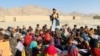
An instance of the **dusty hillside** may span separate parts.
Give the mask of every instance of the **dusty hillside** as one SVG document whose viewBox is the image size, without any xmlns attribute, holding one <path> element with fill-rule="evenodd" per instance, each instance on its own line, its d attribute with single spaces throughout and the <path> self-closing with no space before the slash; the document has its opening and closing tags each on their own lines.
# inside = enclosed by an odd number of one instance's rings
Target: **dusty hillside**
<svg viewBox="0 0 100 56">
<path fill-rule="evenodd" d="M 34 5 L 29 5 L 27 6 L 19 7 L 6 9 L 4 8 L 0 8 L 0 15 L 4 15 L 2 16 L 9 15 L 50 15 L 51 11 L 51 9 L 49 9 L 42 7 Z M 58 11 L 60 15 L 68 15 L 60 11 Z"/>
<path fill-rule="evenodd" d="M 19 15 L 50 15 L 52 11 L 52 9 L 49 9 L 44 7 L 33 5 L 26 5 L 28 6 L 16 7 L 7 9 L 0 7 L 0 16 L 14 15 L 16 16 Z M 65 13 L 61 11 L 59 11 L 57 12 L 61 15 L 65 15 L 78 16 L 91 16 L 100 15 L 100 13 L 98 14 L 99 13 L 94 13 L 86 14 L 75 11 L 69 13 Z"/>
</svg>

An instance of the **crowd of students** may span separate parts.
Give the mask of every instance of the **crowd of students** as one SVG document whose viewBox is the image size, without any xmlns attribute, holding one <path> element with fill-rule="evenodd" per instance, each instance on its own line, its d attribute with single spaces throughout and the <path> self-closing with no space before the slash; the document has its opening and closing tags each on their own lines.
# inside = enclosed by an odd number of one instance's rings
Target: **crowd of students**
<svg viewBox="0 0 100 56">
<path fill-rule="evenodd" d="M 10 51 L 15 49 L 10 48 L 9 39 L 13 39 L 16 43 L 14 44 L 15 46 L 16 51 L 14 55 L 15 56 L 91 56 L 89 55 L 94 56 L 100 56 L 100 45 L 99 41 L 100 37 L 100 26 L 96 26 L 98 27 L 94 29 L 95 28 L 90 28 L 87 26 L 82 26 L 79 28 L 77 28 L 77 24 L 76 26 L 75 24 L 73 28 L 70 28 L 67 24 L 63 25 L 60 29 L 56 28 L 55 31 L 51 31 L 51 28 L 46 28 L 49 26 L 45 25 L 44 25 L 41 29 L 39 24 L 37 24 L 36 27 L 37 28 L 32 28 L 30 25 L 28 29 L 24 26 L 22 28 L 18 26 L 17 27 L 17 28 L 12 27 L 8 27 L 7 29 L 0 28 L 0 55 L 5 56 L 9 56 L 13 54 L 13 53 Z M 34 29 L 36 30 L 34 31 L 33 29 Z"/>
</svg>

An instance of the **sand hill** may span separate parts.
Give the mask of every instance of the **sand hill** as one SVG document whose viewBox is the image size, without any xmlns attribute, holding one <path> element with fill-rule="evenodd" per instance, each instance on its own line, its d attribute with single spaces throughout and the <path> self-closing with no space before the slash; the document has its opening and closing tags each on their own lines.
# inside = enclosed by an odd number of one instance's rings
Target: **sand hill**
<svg viewBox="0 0 100 56">
<path fill-rule="evenodd" d="M 21 7 L 9 8 L 7 9 L 0 7 L 0 16 L 4 16 L 13 15 L 11 16 L 15 15 L 13 16 L 18 15 L 50 15 L 50 14 L 52 11 L 52 9 L 49 9 L 44 7 L 33 5 L 28 5 L 26 6 Z M 67 13 L 67 14 L 61 11 L 59 11 L 57 12 L 61 15 L 69 15 L 74 16 L 72 15 L 79 16 L 91 16 L 100 15 L 100 14 L 95 13 L 87 14 L 81 13 L 76 11 L 70 12 L 72 13 Z"/>
<path fill-rule="evenodd" d="M 0 8 L 0 15 L 4 16 L 7 15 L 5 16 L 10 15 L 49 15 L 50 14 L 52 9 L 51 10 L 46 8 L 34 5 L 29 5 L 27 6 L 26 6 L 14 8 L 4 9 L 6 8 Z M 58 11 L 60 15 L 68 15 L 60 11 Z"/>
</svg>

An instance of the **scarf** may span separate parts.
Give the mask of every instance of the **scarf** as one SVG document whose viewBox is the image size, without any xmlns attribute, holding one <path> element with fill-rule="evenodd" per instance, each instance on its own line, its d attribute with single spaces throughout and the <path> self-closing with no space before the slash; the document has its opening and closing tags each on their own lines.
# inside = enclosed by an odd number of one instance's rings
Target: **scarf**
<svg viewBox="0 0 100 56">
<path fill-rule="evenodd" d="M 37 42 L 36 41 L 32 41 L 30 45 L 30 49 L 37 47 Z"/>
<path fill-rule="evenodd" d="M 47 49 L 46 52 L 47 56 L 49 55 L 54 56 L 57 54 L 56 47 L 55 49 L 54 45 L 50 45 Z"/>
</svg>

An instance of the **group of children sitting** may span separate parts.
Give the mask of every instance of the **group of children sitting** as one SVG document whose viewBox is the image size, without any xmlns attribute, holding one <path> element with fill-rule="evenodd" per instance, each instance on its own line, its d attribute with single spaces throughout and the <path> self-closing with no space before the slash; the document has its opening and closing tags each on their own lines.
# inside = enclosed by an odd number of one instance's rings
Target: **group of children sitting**
<svg viewBox="0 0 100 56">
<path fill-rule="evenodd" d="M 88 28 L 88 26 L 83 26 L 85 27 L 81 26 L 79 29 L 75 24 L 73 28 L 70 28 L 67 24 L 63 25 L 60 29 L 56 28 L 55 31 L 51 31 L 51 27 L 50 29 L 46 28 L 49 26 L 45 25 L 41 28 L 40 27 L 38 23 L 34 29 L 35 29 L 35 32 L 31 26 L 29 26 L 28 30 L 24 25 L 21 29 L 18 25 L 17 28 L 9 27 L 6 29 L 0 28 L 0 55 L 3 56 L 12 56 L 10 55 L 19 56 L 91 56 L 89 55 L 94 56 L 100 56 L 100 46 L 99 42 L 100 36 L 100 26 L 96 26 L 98 27 L 94 29 L 95 28 Z M 14 54 L 12 51 L 14 50 L 16 50 Z M 12 39 L 15 41 L 10 41 L 10 39 Z M 12 48 L 12 45 L 16 47 L 14 48 Z M 15 42 L 14 44 L 10 44 L 14 42 Z"/>
</svg>

